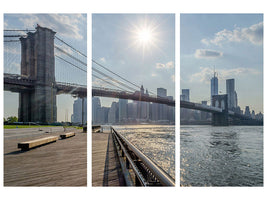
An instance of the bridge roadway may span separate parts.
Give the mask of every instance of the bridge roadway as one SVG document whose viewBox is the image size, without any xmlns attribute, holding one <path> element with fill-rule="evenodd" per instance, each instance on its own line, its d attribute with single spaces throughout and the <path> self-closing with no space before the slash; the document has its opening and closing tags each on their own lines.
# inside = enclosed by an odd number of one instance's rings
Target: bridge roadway
<svg viewBox="0 0 267 200">
<path fill-rule="evenodd" d="M 169 106 L 175 106 L 175 101 L 166 98 L 153 96 L 147 95 L 140 95 L 140 93 L 134 92 L 134 93 L 126 91 L 116 90 L 105 88 L 101 88 L 93 87 L 92 90 L 92 96 L 96 96 L 107 97 L 123 99 L 129 99 L 137 101 L 151 102 L 168 105 Z"/>
<path fill-rule="evenodd" d="M 67 131 L 73 131 L 76 133 L 75 137 L 62 140 L 60 139 L 56 142 L 27 151 L 22 151 L 17 148 L 17 143 L 50 136 L 58 136 L 63 133 L 63 127 L 41 127 L 42 131 L 37 128 L 4 129 L 4 186 L 87 186 L 87 133 L 82 133 L 82 129 L 67 129 Z"/>
<path fill-rule="evenodd" d="M 224 111 L 220 108 L 215 107 L 192 102 L 184 101 L 181 100 L 180 103 L 180 107 L 183 108 L 192 109 L 202 111 L 213 113 L 221 113 Z M 242 119 L 246 120 L 250 120 L 253 119 L 249 117 L 242 114 L 239 114 L 234 112 L 230 110 L 228 110 L 228 114 L 230 117 Z"/>
<path fill-rule="evenodd" d="M 36 82 L 36 80 L 29 78 L 30 77 L 15 74 L 11 74 L 5 73 L 4 76 L 4 89 L 5 91 L 18 92 L 22 92 L 26 90 L 33 90 Z M 78 95 L 80 97 L 86 97 L 87 95 L 87 86 L 85 85 L 81 85 L 69 83 L 59 82 L 57 82 L 52 86 L 57 89 L 57 94 L 61 94 L 65 93 L 66 94 Z"/>
<path fill-rule="evenodd" d="M 161 104 L 165 104 L 169 106 L 175 106 L 175 101 L 166 98 L 155 96 L 144 95 L 140 95 L 140 93 L 133 93 L 126 91 L 115 90 L 104 88 L 98 88 L 94 87 L 92 90 L 92 96 L 98 96 L 115 98 L 124 99 L 129 99 L 139 101 L 152 102 Z M 30 78 L 25 76 L 15 74 L 11 74 L 5 73 L 4 76 L 4 90 L 14 92 L 22 92 L 26 90 L 33 90 L 36 82 L 36 80 Z M 73 84 L 69 83 L 57 82 L 52 86 L 57 89 L 57 94 L 64 94 L 62 93 L 68 94 L 77 95 L 80 97 L 86 97 L 87 95 L 87 86 L 83 85 Z"/>
</svg>

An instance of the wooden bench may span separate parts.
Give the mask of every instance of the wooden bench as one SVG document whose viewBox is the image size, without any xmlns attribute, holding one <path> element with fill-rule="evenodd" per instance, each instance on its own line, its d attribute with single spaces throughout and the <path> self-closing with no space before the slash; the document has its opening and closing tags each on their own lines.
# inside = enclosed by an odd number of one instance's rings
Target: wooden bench
<svg viewBox="0 0 267 200">
<path fill-rule="evenodd" d="M 75 133 L 73 132 L 68 132 L 70 133 L 65 133 L 60 135 L 61 139 L 64 139 L 75 136 Z"/>
<path fill-rule="evenodd" d="M 47 137 L 34 140 L 23 142 L 18 143 L 18 148 L 21 148 L 21 150 L 30 150 L 28 149 L 36 147 L 47 144 L 54 142 L 56 142 L 58 140 L 58 136 L 49 136 L 51 137 Z"/>
</svg>

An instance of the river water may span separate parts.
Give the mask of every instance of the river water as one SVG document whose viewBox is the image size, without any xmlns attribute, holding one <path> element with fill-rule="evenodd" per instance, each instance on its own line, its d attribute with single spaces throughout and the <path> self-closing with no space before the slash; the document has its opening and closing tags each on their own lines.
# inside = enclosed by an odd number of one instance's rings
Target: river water
<svg viewBox="0 0 267 200">
<path fill-rule="evenodd" d="M 125 137 L 140 150 L 153 161 L 159 166 L 163 169 L 171 176 L 175 179 L 175 127 L 166 125 L 129 125 L 125 126 L 113 126 L 114 129 Z"/>
<path fill-rule="evenodd" d="M 263 186 L 263 126 L 235 126 L 223 127 L 201 126 L 180 126 L 180 182 L 181 186 Z"/>
</svg>

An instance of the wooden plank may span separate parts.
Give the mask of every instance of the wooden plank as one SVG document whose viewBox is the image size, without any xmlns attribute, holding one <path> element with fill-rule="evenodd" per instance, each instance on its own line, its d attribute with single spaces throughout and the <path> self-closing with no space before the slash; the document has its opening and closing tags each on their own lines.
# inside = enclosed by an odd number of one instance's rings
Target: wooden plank
<svg viewBox="0 0 267 200">
<path fill-rule="evenodd" d="M 56 142 L 58 140 L 58 136 L 49 136 L 51 137 L 47 137 L 34 140 L 23 142 L 18 143 L 18 148 L 21 148 L 23 150 L 29 150 L 31 148 L 37 147 L 42 145 L 47 144 L 54 142 Z"/>
<path fill-rule="evenodd" d="M 125 185 L 119 162 L 116 156 L 115 148 L 113 143 L 111 134 L 103 133 L 92 133 L 92 186 L 123 186 Z"/>
<path fill-rule="evenodd" d="M 64 139 L 75 136 L 75 133 L 73 132 L 68 132 L 70 133 L 65 133 L 60 135 L 61 139 Z"/>
<path fill-rule="evenodd" d="M 55 143 L 38 148 L 33 151 L 27 151 L 23 152 L 17 149 L 16 145 L 21 139 L 21 137 L 9 137 L 4 139 L 4 186 L 87 186 L 87 134 L 82 132 L 81 128 L 80 130 L 75 130 L 76 135 L 70 140 L 60 140 Z M 24 136 L 24 141 L 27 141 L 40 138 L 45 136 Z M 44 135 L 48 136 L 59 136 L 63 132 L 59 132 L 55 133 L 50 133 Z"/>
</svg>

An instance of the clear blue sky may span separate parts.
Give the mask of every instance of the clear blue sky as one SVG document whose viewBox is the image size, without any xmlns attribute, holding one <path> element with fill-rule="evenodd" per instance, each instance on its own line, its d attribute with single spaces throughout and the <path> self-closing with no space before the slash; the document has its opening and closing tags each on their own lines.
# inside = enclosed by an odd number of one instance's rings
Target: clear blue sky
<svg viewBox="0 0 267 200">
<path fill-rule="evenodd" d="M 167 95 L 171 96 L 175 96 L 175 39 L 175 14 L 92 14 L 92 58 L 106 67 L 132 82 L 138 85 L 143 84 L 144 88 L 155 93 L 159 87 L 167 88 Z M 93 86 L 112 87 L 96 78 L 93 77 Z M 103 98 L 101 100 L 102 106 L 110 106 L 112 101 L 119 101 L 115 99 Z M 108 73 L 93 63 L 92 67 Z M 93 71 L 93 74 L 103 77 L 97 73 Z"/>
<path fill-rule="evenodd" d="M 180 69 L 180 75 L 181 79 L 180 84 L 181 89 L 187 88 L 190 89 L 190 100 L 197 102 L 210 99 L 210 79 L 213 75 L 213 68 L 215 67 L 219 80 L 219 91 L 226 94 L 226 79 L 235 78 L 235 87 L 238 97 L 238 105 L 244 110 L 245 106 L 248 105 L 257 112 L 263 112 L 263 15 L 259 14 L 181 14 L 180 19 Z"/>
<path fill-rule="evenodd" d="M 86 14 L 4 14 L 4 29 L 35 29 L 37 23 L 41 26 L 49 28 L 56 32 L 56 36 L 62 39 L 77 49 L 86 54 L 87 50 L 87 19 Z M 86 74 L 85 72 L 81 72 L 74 69 L 70 66 L 65 64 L 64 65 L 56 59 L 56 81 L 76 83 L 86 85 L 87 81 Z M 65 119 L 71 120 L 71 115 L 73 111 L 73 103 L 75 99 L 69 95 L 57 95 L 57 121 L 65 121 Z M 18 94 L 4 91 L 4 117 L 13 116 L 18 116 Z M 5 60 L 4 72 L 11 73 L 20 74 L 20 55 L 10 55 L 7 60 Z M 7 48 L 4 47 L 5 52 Z"/>
</svg>

